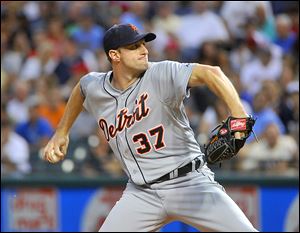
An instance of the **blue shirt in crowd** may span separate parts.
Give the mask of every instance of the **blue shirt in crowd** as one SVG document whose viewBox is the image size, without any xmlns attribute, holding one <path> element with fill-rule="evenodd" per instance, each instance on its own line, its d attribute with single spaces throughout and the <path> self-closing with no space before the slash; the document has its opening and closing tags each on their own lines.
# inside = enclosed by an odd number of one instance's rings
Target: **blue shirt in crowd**
<svg viewBox="0 0 300 233">
<path fill-rule="evenodd" d="M 284 134 L 286 131 L 285 127 L 278 115 L 270 108 L 266 108 L 261 111 L 256 113 L 253 113 L 253 117 L 257 119 L 253 129 L 255 133 L 258 137 L 262 135 L 262 134 L 266 129 L 269 124 L 273 123 L 277 125 L 279 129 L 280 133 L 280 134 Z M 252 133 L 248 140 L 249 143 L 255 139 L 253 134 Z"/>
<path fill-rule="evenodd" d="M 15 131 L 20 135 L 26 139 L 29 144 L 33 145 L 39 143 L 40 139 L 46 137 L 50 138 L 53 135 L 54 131 L 50 124 L 46 119 L 42 118 L 38 118 L 36 122 L 32 124 L 27 121 L 28 122 L 21 123 L 17 125 Z"/>
</svg>

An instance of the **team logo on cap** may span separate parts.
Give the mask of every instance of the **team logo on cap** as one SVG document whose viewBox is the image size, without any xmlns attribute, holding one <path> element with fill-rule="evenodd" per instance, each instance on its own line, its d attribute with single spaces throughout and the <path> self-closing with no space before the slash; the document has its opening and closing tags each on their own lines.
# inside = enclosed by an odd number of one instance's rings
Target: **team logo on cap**
<svg viewBox="0 0 300 233">
<path fill-rule="evenodd" d="M 137 27 L 135 25 L 131 24 L 129 24 L 130 28 L 134 31 L 138 31 Z"/>
</svg>

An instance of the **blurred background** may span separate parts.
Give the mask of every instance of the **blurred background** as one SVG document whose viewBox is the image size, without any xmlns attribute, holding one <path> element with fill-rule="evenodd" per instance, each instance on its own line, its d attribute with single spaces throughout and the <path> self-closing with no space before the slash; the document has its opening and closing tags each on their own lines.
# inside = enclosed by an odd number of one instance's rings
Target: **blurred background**
<svg viewBox="0 0 300 233">
<path fill-rule="evenodd" d="M 103 32 L 116 23 L 133 23 L 142 32 L 154 32 L 158 37 L 148 45 L 150 61 L 171 60 L 220 66 L 237 90 L 248 112 L 258 118 L 254 130 L 259 140 L 258 144 L 252 136 L 236 158 L 211 168 L 216 174 L 216 180 L 223 184 L 229 194 L 239 205 L 258 229 L 264 231 L 299 231 L 299 39 L 299 3 L 295 1 L 155 1 L 47 1 L 43 2 L 25 1 L 1 1 L 1 231 L 97 231 L 111 208 L 120 196 L 126 182 L 126 178 L 102 134 L 94 118 L 86 112 L 81 113 L 71 130 L 68 154 L 65 160 L 55 165 L 44 162 L 41 156 L 43 148 L 52 135 L 62 115 L 72 89 L 83 75 L 91 71 L 105 72 L 111 69 L 102 46 Z M 224 103 L 210 92 L 206 87 L 191 89 L 191 97 L 185 100 L 186 110 L 197 140 L 201 146 L 206 143 L 213 128 L 230 114 Z M 183 223 L 175 222 L 164 227 L 161 231 L 196 231 Z"/>
</svg>

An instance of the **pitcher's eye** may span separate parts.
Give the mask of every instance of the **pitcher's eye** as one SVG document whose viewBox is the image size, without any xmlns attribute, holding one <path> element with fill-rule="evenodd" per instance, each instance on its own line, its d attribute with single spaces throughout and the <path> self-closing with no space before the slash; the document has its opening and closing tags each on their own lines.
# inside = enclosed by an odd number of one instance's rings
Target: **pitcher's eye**
<svg viewBox="0 0 300 233">
<path fill-rule="evenodd" d="M 139 47 L 139 45 L 138 44 L 135 44 L 128 46 L 127 49 L 132 50 L 138 49 Z"/>
<path fill-rule="evenodd" d="M 145 46 L 146 42 L 137 42 L 137 43 L 127 46 L 126 49 L 132 50 L 136 50 L 137 49 L 143 45 Z"/>
</svg>

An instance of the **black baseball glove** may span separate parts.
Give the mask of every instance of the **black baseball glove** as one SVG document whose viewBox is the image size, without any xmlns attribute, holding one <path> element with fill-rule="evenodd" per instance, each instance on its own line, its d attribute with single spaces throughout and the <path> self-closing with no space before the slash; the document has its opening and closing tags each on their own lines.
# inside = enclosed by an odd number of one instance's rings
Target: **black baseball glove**
<svg viewBox="0 0 300 233">
<path fill-rule="evenodd" d="M 230 159 L 235 156 L 238 152 L 244 145 L 247 139 L 253 131 L 252 129 L 254 125 L 256 120 L 251 116 L 244 118 L 237 118 L 230 116 L 228 118 L 215 128 L 212 132 L 218 129 L 217 133 L 212 136 L 209 140 L 208 144 L 204 146 L 205 159 L 208 164 L 214 164 L 226 160 Z M 236 139 L 234 135 L 236 132 L 243 132 L 245 135 L 240 139 Z"/>
</svg>

